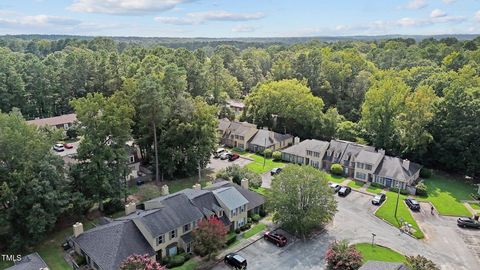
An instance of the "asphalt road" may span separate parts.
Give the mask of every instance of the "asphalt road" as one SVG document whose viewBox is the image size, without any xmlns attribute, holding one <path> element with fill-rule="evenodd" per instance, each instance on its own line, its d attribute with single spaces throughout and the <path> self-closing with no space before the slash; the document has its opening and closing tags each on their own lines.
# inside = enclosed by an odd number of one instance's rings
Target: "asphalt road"
<svg viewBox="0 0 480 270">
<path fill-rule="evenodd" d="M 298 240 L 283 248 L 279 248 L 262 239 L 237 253 L 248 259 L 248 269 L 256 270 L 267 269 L 284 270 L 291 269 L 297 270 L 318 269 L 325 269 L 324 256 L 329 243 L 337 239 L 348 239 L 351 243 L 372 242 L 372 233 L 376 233 L 375 243 L 389 247 L 407 255 L 415 255 L 419 254 L 431 259 L 439 265 L 442 270 L 479 270 L 480 260 L 475 254 L 476 252 L 474 248 L 480 246 L 480 231 L 466 230 L 457 228 L 455 224 L 455 218 L 439 217 L 424 217 L 424 221 L 420 221 L 420 225 L 428 236 L 426 240 L 417 240 L 403 233 L 373 215 L 376 206 L 370 204 L 371 197 L 357 192 L 353 192 L 345 198 L 338 198 L 338 211 L 332 223 L 327 226 L 325 232 L 307 241 Z M 212 269 L 218 270 L 231 268 L 221 263 Z"/>
</svg>

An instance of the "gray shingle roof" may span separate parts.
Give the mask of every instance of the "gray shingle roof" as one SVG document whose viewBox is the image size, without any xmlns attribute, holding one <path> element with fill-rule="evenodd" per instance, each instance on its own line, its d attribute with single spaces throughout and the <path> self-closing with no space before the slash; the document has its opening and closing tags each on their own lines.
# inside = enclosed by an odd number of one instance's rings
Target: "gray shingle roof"
<svg viewBox="0 0 480 270">
<path fill-rule="evenodd" d="M 263 146 L 269 147 L 275 144 L 289 139 L 293 136 L 289 134 L 282 134 L 268 130 L 260 129 L 252 138 L 249 143 L 252 144 L 265 147 Z"/>
<path fill-rule="evenodd" d="M 232 210 L 237 208 L 243 205 L 248 204 L 248 200 L 239 192 L 233 187 L 224 187 L 217 189 L 213 190 L 213 192 L 217 199 L 223 203 L 229 210 Z"/>
<path fill-rule="evenodd" d="M 382 161 L 377 168 L 375 174 L 397 180 L 405 182 L 410 179 L 412 175 L 416 174 L 422 167 L 422 166 L 418 164 L 413 162 L 409 162 L 408 168 L 403 166 L 403 160 L 399 158 L 395 157 L 385 156 Z"/>
<path fill-rule="evenodd" d="M 359 153 L 363 150 L 371 151 L 375 151 L 374 147 L 362 145 L 355 143 L 352 143 L 354 142 L 348 144 L 341 158 L 342 161 L 345 160 L 353 161 L 352 157 L 357 157 Z"/>
<path fill-rule="evenodd" d="M 136 220 L 141 222 L 154 237 L 161 235 L 184 225 L 190 223 L 203 217 L 203 213 L 196 207 L 192 203 L 186 195 L 182 193 L 174 193 L 174 194 L 157 198 L 149 201 L 152 202 L 157 202 L 161 204 L 161 206 L 150 213 L 144 214 L 141 218 Z"/>
<path fill-rule="evenodd" d="M 138 229 L 132 220 L 125 219 L 127 220 L 117 220 L 105 225 L 99 226 L 87 231 L 77 237 L 72 238 L 73 241 L 78 244 L 87 255 L 104 270 L 118 269 L 121 263 L 129 256 L 133 254 L 148 254 L 152 257 L 155 253 L 155 252 Z"/>
<path fill-rule="evenodd" d="M 366 263 L 359 268 L 359 270 L 410 270 L 410 268 L 403 264 L 404 263 L 392 262 L 372 261 L 367 261 Z"/>
<path fill-rule="evenodd" d="M 384 156 L 384 154 L 364 149 L 365 150 L 361 150 L 355 160 L 357 162 L 372 164 L 373 165 L 378 163 Z"/>
<path fill-rule="evenodd" d="M 237 135 L 243 135 L 248 131 L 254 129 L 256 129 L 256 125 L 245 122 L 240 122 L 234 121 L 233 123 L 232 121 L 227 130 L 227 133 Z"/>
<path fill-rule="evenodd" d="M 224 131 L 230 126 L 231 122 L 230 120 L 226 118 L 223 118 L 219 120 L 218 129 L 222 131 L 222 132 L 226 132 Z"/>
<path fill-rule="evenodd" d="M 213 184 L 205 189 L 212 189 L 212 190 L 224 187 L 233 187 L 245 197 L 248 201 L 247 210 L 251 210 L 265 203 L 265 198 L 261 195 L 255 192 L 248 189 L 246 189 L 234 183 L 227 181 L 223 179 L 217 179 L 214 184 Z"/>
<path fill-rule="evenodd" d="M 4 270 L 37 270 L 49 267 L 47 265 L 37 252 L 30 254 L 22 257 L 20 261 L 15 262 L 15 265 Z"/>
<path fill-rule="evenodd" d="M 311 149 L 317 146 L 322 145 L 329 142 L 326 142 L 322 141 L 313 139 L 307 139 L 297 144 L 282 150 L 281 151 L 281 152 L 293 155 L 304 157 L 306 156 L 306 149 Z"/>
</svg>

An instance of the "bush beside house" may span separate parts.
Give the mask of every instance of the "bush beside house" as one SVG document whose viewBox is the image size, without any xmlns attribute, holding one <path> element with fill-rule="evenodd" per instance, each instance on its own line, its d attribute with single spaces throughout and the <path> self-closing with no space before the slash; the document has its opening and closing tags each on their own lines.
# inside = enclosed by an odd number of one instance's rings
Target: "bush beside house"
<svg viewBox="0 0 480 270">
<path fill-rule="evenodd" d="M 343 175 L 343 169 L 341 165 L 339 164 L 333 164 L 330 169 L 332 174 L 340 176 Z"/>
<path fill-rule="evenodd" d="M 277 161 L 281 160 L 282 156 L 282 155 L 280 151 L 274 151 L 272 154 L 273 159 L 276 161 Z"/>
</svg>

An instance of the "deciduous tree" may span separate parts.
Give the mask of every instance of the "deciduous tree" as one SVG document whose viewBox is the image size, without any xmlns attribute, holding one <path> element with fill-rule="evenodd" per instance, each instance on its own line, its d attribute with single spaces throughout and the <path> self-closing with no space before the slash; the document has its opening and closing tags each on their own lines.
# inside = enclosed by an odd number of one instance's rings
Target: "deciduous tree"
<svg viewBox="0 0 480 270">
<path fill-rule="evenodd" d="M 203 256 L 208 256 L 208 259 L 210 259 L 211 255 L 218 251 L 225 245 L 226 239 L 227 230 L 225 226 L 222 221 L 215 217 L 211 217 L 207 219 L 203 219 L 198 223 L 198 227 L 193 232 L 195 243 L 195 248 L 196 252 Z"/>
</svg>

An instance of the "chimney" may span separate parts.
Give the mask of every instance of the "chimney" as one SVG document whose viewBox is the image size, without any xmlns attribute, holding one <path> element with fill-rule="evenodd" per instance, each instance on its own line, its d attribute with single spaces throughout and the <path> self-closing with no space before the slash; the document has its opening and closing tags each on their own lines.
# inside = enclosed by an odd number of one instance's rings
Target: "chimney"
<svg viewBox="0 0 480 270">
<path fill-rule="evenodd" d="M 402 163 L 403 168 L 408 169 L 410 166 L 410 161 L 408 159 L 404 159 Z"/>
<path fill-rule="evenodd" d="M 135 212 L 136 210 L 136 204 L 133 202 L 131 202 L 126 205 L 125 206 L 125 214 L 126 216 L 130 214 Z"/>
<path fill-rule="evenodd" d="M 295 145 L 300 143 L 300 138 L 298 137 L 294 137 L 294 143 L 293 144 Z"/>
<path fill-rule="evenodd" d="M 163 185 L 161 189 L 161 194 L 164 195 L 168 195 L 169 193 L 169 187 L 167 185 Z"/>
<path fill-rule="evenodd" d="M 201 190 L 201 185 L 198 183 L 194 185 L 191 187 L 195 190 Z"/>
<path fill-rule="evenodd" d="M 245 189 L 249 189 L 249 180 L 245 178 L 241 180 L 241 187 Z"/>
<path fill-rule="evenodd" d="M 80 235 L 84 232 L 83 228 L 83 224 L 79 222 L 77 222 L 73 225 L 73 229 L 74 237 L 78 237 Z"/>
<path fill-rule="evenodd" d="M 379 153 L 383 155 L 385 155 L 385 150 L 383 149 L 379 149 L 378 152 Z"/>
</svg>

